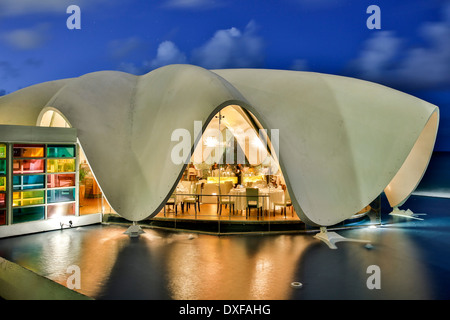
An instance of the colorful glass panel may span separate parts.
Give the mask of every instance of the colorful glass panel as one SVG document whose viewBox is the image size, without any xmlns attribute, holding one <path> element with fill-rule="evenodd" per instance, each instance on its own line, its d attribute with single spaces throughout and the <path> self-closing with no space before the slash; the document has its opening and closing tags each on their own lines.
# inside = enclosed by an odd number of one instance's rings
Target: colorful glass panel
<svg viewBox="0 0 450 320">
<path fill-rule="evenodd" d="M 48 159 L 47 162 L 47 172 L 49 173 L 70 172 L 75 172 L 75 159 Z"/>
<path fill-rule="evenodd" d="M 47 157 L 52 158 L 76 157 L 75 156 L 75 146 L 73 145 L 49 145 L 47 148 Z"/>
<path fill-rule="evenodd" d="M 51 175 L 47 175 L 47 187 L 50 188 L 71 187 L 75 186 L 75 178 L 76 180 L 75 174 L 49 174 Z"/>
</svg>

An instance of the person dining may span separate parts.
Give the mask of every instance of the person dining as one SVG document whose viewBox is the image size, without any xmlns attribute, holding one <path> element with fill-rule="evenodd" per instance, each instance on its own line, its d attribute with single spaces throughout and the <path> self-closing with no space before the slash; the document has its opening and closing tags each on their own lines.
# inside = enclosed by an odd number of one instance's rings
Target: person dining
<svg viewBox="0 0 450 320">
<path fill-rule="evenodd" d="M 235 172 L 234 170 L 235 175 L 237 178 L 237 182 L 235 186 L 235 187 L 239 185 L 241 185 L 241 183 L 242 177 L 241 179 L 242 171 L 242 166 L 241 164 L 237 164 L 235 168 Z"/>
</svg>

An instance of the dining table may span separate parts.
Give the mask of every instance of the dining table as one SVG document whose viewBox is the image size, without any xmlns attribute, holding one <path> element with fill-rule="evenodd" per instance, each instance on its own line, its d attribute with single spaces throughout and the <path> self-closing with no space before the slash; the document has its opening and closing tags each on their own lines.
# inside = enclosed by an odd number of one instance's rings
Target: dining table
<svg viewBox="0 0 450 320">
<path fill-rule="evenodd" d="M 258 188 L 259 202 L 259 207 L 262 207 L 263 210 L 273 210 L 273 203 L 284 202 L 284 192 L 282 188 L 274 188 L 266 187 L 264 188 Z M 230 190 L 229 195 L 231 201 L 234 201 L 235 205 L 235 210 L 245 210 L 247 205 L 246 194 L 246 188 L 241 188 L 237 187 Z"/>
</svg>

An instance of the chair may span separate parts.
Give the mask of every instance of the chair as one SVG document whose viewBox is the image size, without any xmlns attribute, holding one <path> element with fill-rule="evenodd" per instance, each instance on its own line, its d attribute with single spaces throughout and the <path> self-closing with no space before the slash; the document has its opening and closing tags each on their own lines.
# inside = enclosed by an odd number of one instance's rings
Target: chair
<svg viewBox="0 0 450 320">
<path fill-rule="evenodd" d="M 230 198 L 232 197 L 228 194 L 229 195 L 223 195 L 219 196 L 219 215 L 221 215 L 222 209 L 222 205 L 225 205 L 225 208 L 228 204 L 230 206 L 229 208 L 229 212 L 231 212 L 231 209 L 232 207 L 233 215 L 235 214 L 235 201 Z"/>
<path fill-rule="evenodd" d="M 182 204 L 182 210 L 184 213 L 184 205 L 186 202 L 187 206 L 187 210 L 189 210 L 190 206 L 190 204 L 194 204 L 195 212 L 196 215 L 197 213 L 197 207 L 198 205 L 198 210 L 200 213 L 200 199 L 202 194 L 203 184 L 202 182 L 199 186 L 199 184 L 193 184 L 192 187 L 192 195 L 183 199 Z"/>
<path fill-rule="evenodd" d="M 248 216 L 250 216 L 251 210 L 251 208 L 256 208 L 258 211 L 258 218 L 261 210 L 262 212 L 262 206 L 259 205 L 259 189 L 255 188 L 246 188 L 246 218 L 248 213 Z"/>
<path fill-rule="evenodd" d="M 283 211 L 285 218 L 286 216 L 286 209 L 287 207 L 291 207 L 292 217 L 293 215 L 293 208 L 292 201 L 291 201 L 289 193 L 285 189 L 284 200 L 283 202 L 274 202 L 273 205 L 274 207 L 273 212 L 275 217 L 275 211 L 276 207 L 282 207 L 282 213 Z"/>
<path fill-rule="evenodd" d="M 176 197 L 173 193 L 167 201 L 164 207 L 164 216 L 166 212 L 166 206 L 172 206 L 173 210 L 175 210 L 175 214 L 177 214 L 177 210 Z"/>
<path fill-rule="evenodd" d="M 231 181 L 226 181 L 223 183 L 223 187 L 221 187 L 221 193 L 224 194 L 228 194 L 233 187 L 233 182 Z"/>
</svg>

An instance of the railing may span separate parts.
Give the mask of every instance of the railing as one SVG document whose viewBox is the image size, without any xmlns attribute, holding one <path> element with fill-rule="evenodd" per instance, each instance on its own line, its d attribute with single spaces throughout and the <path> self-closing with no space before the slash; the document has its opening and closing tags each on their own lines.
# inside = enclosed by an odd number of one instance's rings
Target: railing
<svg viewBox="0 0 450 320">
<path fill-rule="evenodd" d="M 273 204 L 269 202 L 267 207 L 267 199 L 271 196 L 267 194 L 250 195 L 244 194 L 207 194 L 185 193 L 175 193 L 171 196 L 174 200 L 169 200 L 164 207 L 164 217 L 171 215 L 194 219 L 212 219 L 210 218 L 221 219 L 228 218 L 228 220 L 248 220 L 252 218 L 259 220 L 274 220 L 276 217 L 276 209 Z M 209 206 L 206 213 L 196 209 L 189 208 L 191 205 L 201 206 L 209 205 L 216 206 L 215 211 Z M 252 199 L 249 201 L 257 201 L 257 207 L 253 206 L 248 206 L 248 201 L 246 200 L 236 208 L 237 199 L 244 199 Z M 213 201 L 202 202 L 206 197 L 214 197 Z M 292 209 L 292 214 L 293 220 L 298 220 Z M 223 206 L 227 206 L 226 210 L 228 215 L 224 214 Z M 279 220 L 286 219 L 283 213 Z M 175 208 L 168 210 L 171 206 Z M 259 200 L 254 200 L 256 198 Z"/>
</svg>

